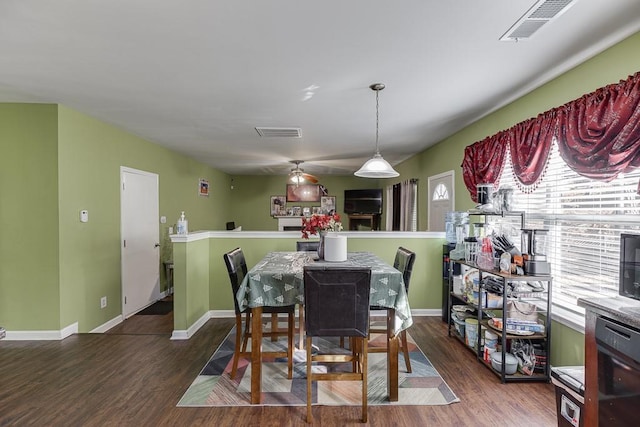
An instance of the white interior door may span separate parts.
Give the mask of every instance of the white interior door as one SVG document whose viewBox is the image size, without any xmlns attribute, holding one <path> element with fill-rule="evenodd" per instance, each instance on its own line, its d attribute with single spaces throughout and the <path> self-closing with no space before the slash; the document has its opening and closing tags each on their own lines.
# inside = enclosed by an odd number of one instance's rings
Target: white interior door
<svg viewBox="0 0 640 427">
<path fill-rule="evenodd" d="M 159 227 L 158 223 L 159 215 L 158 174 L 121 167 L 121 235 L 122 253 L 121 258 L 123 309 L 123 316 L 127 318 L 160 298 L 159 255 Z"/>
<path fill-rule="evenodd" d="M 454 171 L 449 171 L 441 174 L 432 176 L 428 178 L 428 219 L 429 231 L 445 231 L 445 224 L 446 212 L 455 210 L 454 179 Z"/>
</svg>

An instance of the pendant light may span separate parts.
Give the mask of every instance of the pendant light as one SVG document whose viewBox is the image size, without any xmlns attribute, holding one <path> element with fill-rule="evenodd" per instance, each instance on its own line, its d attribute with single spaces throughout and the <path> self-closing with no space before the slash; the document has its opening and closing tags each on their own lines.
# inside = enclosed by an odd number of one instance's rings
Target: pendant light
<svg viewBox="0 0 640 427">
<path fill-rule="evenodd" d="M 379 151 L 378 135 L 379 121 L 379 92 L 385 88 L 385 85 L 381 83 L 376 83 L 369 86 L 369 87 L 376 92 L 376 151 L 373 157 L 366 162 L 364 164 L 359 170 L 354 173 L 355 176 L 367 178 L 391 178 L 399 176 L 398 172 L 394 170 L 392 166 L 385 160 L 383 158 Z"/>
</svg>

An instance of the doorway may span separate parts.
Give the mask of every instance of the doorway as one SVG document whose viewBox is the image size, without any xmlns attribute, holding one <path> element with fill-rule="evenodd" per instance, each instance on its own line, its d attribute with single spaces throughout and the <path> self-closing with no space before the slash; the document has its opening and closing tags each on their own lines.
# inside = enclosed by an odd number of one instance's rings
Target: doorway
<svg viewBox="0 0 640 427">
<path fill-rule="evenodd" d="M 432 176 L 428 178 L 428 231 L 445 231 L 445 222 L 446 212 L 455 210 L 454 177 L 454 170 Z"/>
<path fill-rule="evenodd" d="M 122 286 L 122 312 L 125 319 L 151 304 L 160 299 L 159 242 L 159 190 L 157 174 L 124 167 L 120 167 L 121 183 L 121 264 Z"/>
</svg>

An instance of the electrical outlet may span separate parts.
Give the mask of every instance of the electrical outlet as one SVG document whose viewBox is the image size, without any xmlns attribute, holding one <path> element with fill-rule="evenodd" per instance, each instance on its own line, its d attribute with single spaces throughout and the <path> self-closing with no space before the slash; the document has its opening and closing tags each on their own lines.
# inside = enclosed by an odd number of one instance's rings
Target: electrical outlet
<svg viewBox="0 0 640 427">
<path fill-rule="evenodd" d="M 100 305 L 102 309 L 106 308 L 107 306 L 107 298 L 108 297 L 104 296 L 100 299 Z"/>
</svg>

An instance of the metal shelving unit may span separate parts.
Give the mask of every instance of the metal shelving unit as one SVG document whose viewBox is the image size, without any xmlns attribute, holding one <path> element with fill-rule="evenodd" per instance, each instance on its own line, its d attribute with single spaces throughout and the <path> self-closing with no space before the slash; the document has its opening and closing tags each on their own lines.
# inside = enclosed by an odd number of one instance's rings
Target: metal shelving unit
<svg viewBox="0 0 640 427">
<path fill-rule="evenodd" d="M 448 334 L 458 339 L 470 350 L 474 352 L 478 361 L 500 377 L 502 383 L 521 381 L 550 381 L 550 365 L 547 360 L 550 355 L 551 331 L 551 300 L 552 280 L 551 276 L 529 276 L 507 274 L 496 271 L 479 268 L 476 264 L 459 260 L 449 260 L 449 281 Z M 518 372 L 514 374 L 506 374 L 504 362 L 500 371 L 493 369 L 490 361 L 484 361 L 482 346 L 482 328 L 488 328 L 498 335 L 498 342 L 503 362 L 509 346 L 517 339 L 528 340 L 532 343 L 540 344 L 546 353 L 547 359 L 542 367 L 534 369 L 533 375 L 529 375 Z M 500 331 L 489 325 L 490 316 L 487 312 L 501 310 L 502 326 L 507 325 L 507 308 L 508 300 L 517 300 L 530 302 L 536 304 L 538 315 L 544 316 L 545 333 L 535 333 L 531 335 L 524 335 L 508 333 L 504 327 Z M 456 330 L 452 331 L 453 322 L 451 310 L 455 302 L 471 307 L 473 313 L 478 322 L 477 340 L 475 348 L 466 344 L 464 339 Z M 465 294 L 456 294 L 453 284 L 453 273 L 455 264 L 478 270 L 479 287 L 478 292 L 478 301 L 469 301 Z M 482 278 L 487 275 L 492 275 L 502 282 L 504 290 L 501 307 L 488 307 L 489 292 L 483 303 L 482 292 L 487 292 L 484 287 Z M 546 284 L 542 292 L 523 291 L 521 286 L 509 291 L 509 284 L 522 282 L 537 282 Z"/>
</svg>

